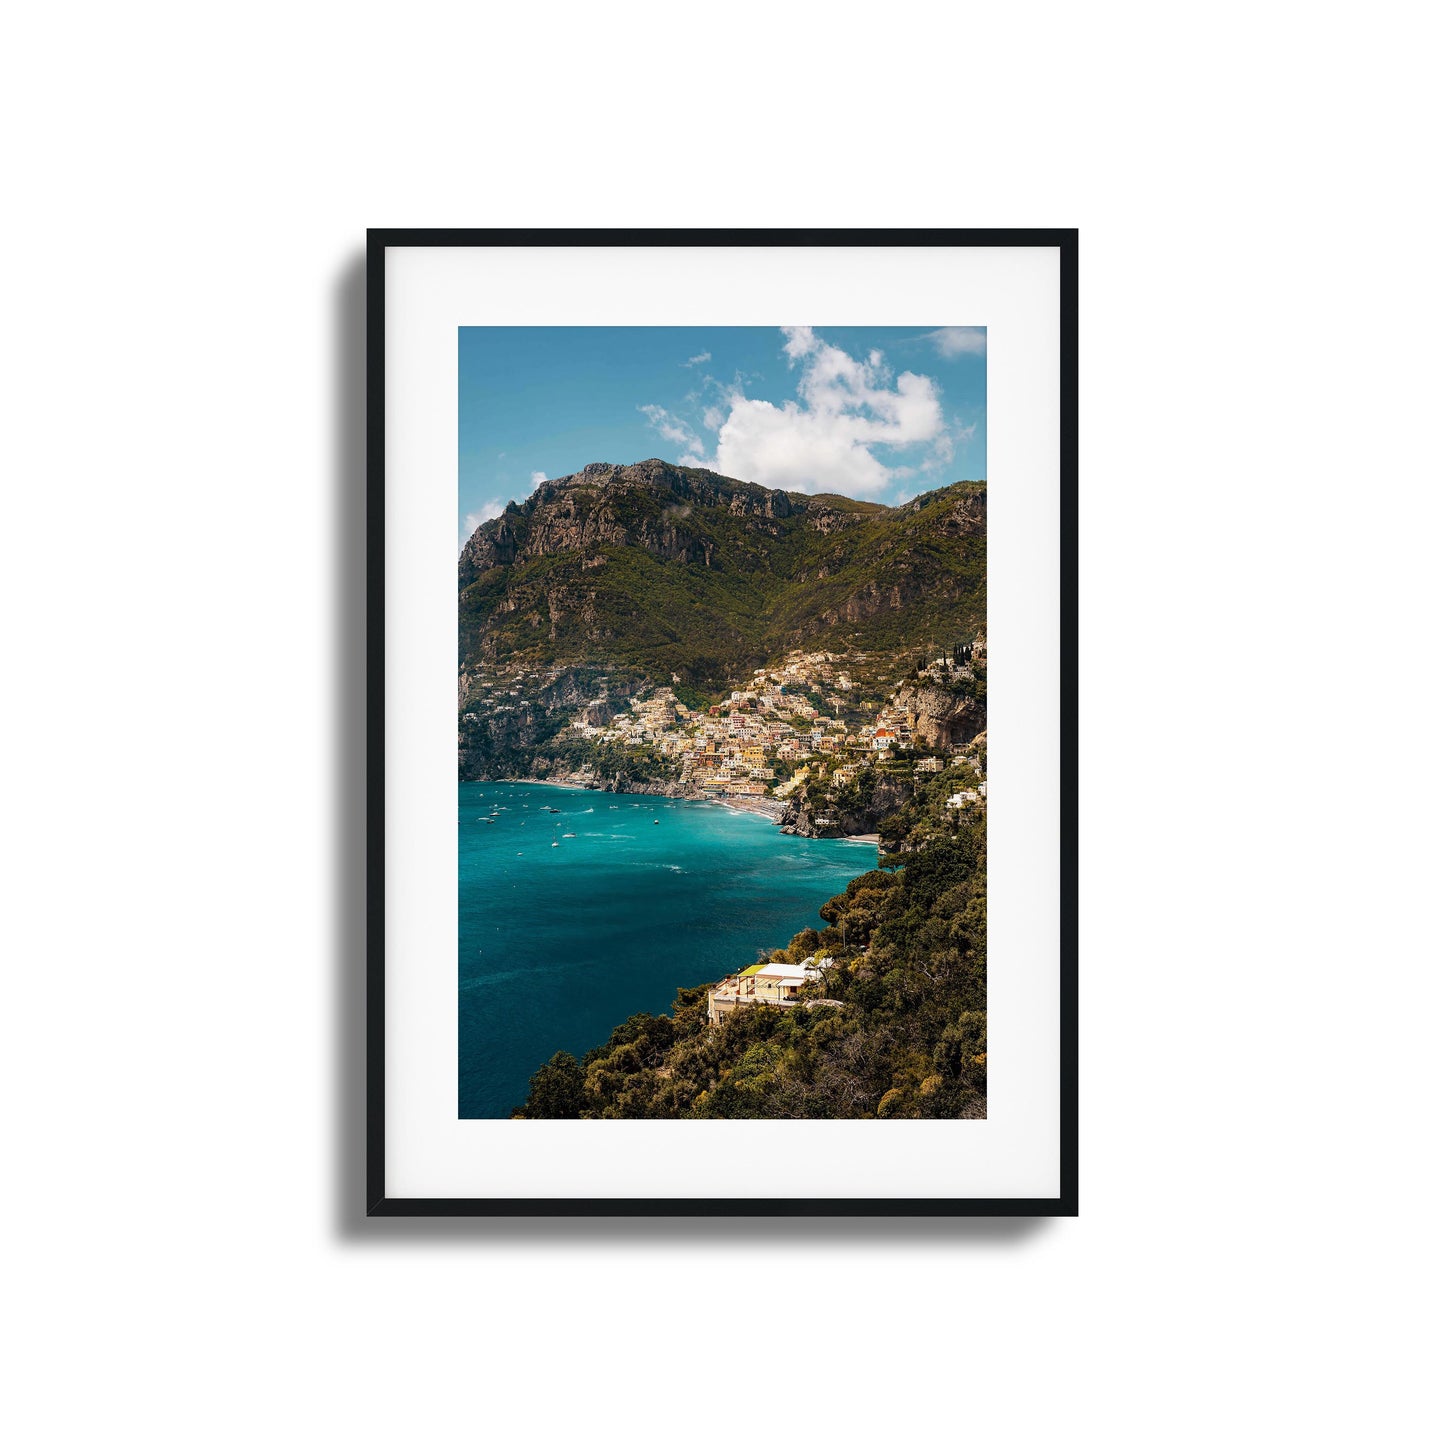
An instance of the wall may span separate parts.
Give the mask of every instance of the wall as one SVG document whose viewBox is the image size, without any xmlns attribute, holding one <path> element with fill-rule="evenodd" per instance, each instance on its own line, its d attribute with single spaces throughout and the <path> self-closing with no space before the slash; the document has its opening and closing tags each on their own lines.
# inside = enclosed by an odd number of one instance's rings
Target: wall
<svg viewBox="0 0 1445 1445">
<path fill-rule="evenodd" d="M 17 11 L 7 23 L 4 362 L 7 910 L 3 1070 L 8 1433 L 17 1440 L 861 1439 L 1422 1439 L 1437 1246 L 1437 1096 L 1439 773 L 1428 673 L 1438 615 L 1440 273 L 1433 250 L 1438 92 L 1412 7 L 1026 7 L 584 7 L 137 5 Z M 366 224 L 1077 224 L 1083 228 L 1083 1217 L 1076 1221 L 811 1225 L 768 1232 L 716 1223 L 430 1225 L 357 1219 L 354 1032 L 359 1020 L 361 474 L 359 249 Z M 802 1368 L 748 1374 L 722 1410 L 703 1404 L 709 1375 L 759 1330 L 798 1342 Z"/>
</svg>

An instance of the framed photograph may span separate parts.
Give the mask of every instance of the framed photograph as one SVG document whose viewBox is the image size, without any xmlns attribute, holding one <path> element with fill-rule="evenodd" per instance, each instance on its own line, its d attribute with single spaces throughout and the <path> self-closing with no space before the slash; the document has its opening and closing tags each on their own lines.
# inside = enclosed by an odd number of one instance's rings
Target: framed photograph
<svg viewBox="0 0 1445 1445">
<path fill-rule="evenodd" d="M 368 1213 L 372 1215 L 1068 1215 L 1077 1213 L 1076 716 L 1077 232 L 1060 231 L 371 231 L 368 248 Z"/>
</svg>

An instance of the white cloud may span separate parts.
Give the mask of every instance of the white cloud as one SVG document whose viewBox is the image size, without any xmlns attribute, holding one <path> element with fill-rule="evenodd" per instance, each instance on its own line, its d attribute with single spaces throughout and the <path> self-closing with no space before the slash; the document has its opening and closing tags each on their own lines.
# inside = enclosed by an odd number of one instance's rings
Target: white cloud
<svg viewBox="0 0 1445 1445">
<path fill-rule="evenodd" d="M 689 358 L 682 366 L 689 368 L 708 362 L 712 359 L 712 355 L 709 351 L 705 351 Z"/>
<path fill-rule="evenodd" d="M 681 464 L 696 465 L 701 462 L 704 450 L 702 440 L 690 425 L 664 408 L 654 404 L 647 404 L 638 408 L 647 418 L 649 423 L 664 440 L 684 449 L 684 453 L 676 459 Z"/>
<path fill-rule="evenodd" d="M 534 489 L 547 480 L 545 473 L 539 470 L 535 470 L 530 473 L 530 487 Z"/>
<path fill-rule="evenodd" d="M 881 349 L 871 349 L 860 359 L 820 338 L 810 326 L 782 327 L 788 366 L 799 373 L 795 399 L 776 403 L 747 395 L 748 387 L 759 378 L 737 375 L 729 385 L 706 377 L 704 390 L 713 388 L 717 396 L 701 411 L 702 432 L 717 434 L 712 455 L 693 423 L 659 405 L 639 406 L 654 431 L 680 449 L 679 464 L 710 467 L 724 474 L 768 486 L 806 492 L 837 491 L 853 495 L 875 495 L 918 474 L 946 467 L 954 458 L 955 445 L 972 435 L 972 429 L 951 432 L 943 415 L 939 388 L 933 379 L 907 370 L 894 376 Z M 888 454 L 910 448 L 907 465 L 893 464 Z"/>
<path fill-rule="evenodd" d="M 816 336 L 811 327 L 784 327 L 784 350 L 791 365 L 801 367 L 798 398 L 779 405 L 746 397 L 738 387 L 730 396 L 728 414 L 719 428 L 715 468 L 722 473 L 772 486 L 805 491 L 878 492 L 888 485 L 895 471 L 874 455 L 873 447 L 898 448 L 947 438 L 937 387 L 930 378 L 906 371 L 893 378 L 880 351 L 873 351 L 861 361 Z"/>
<path fill-rule="evenodd" d="M 459 553 L 476 529 L 485 522 L 500 515 L 505 508 L 505 501 L 498 499 L 493 499 L 484 503 L 478 510 L 468 513 L 462 521 L 459 540 Z"/>
<path fill-rule="evenodd" d="M 945 431 L 935 441 L 928 456 L 922 464 L 922 469 L 927 472 L 933 472 L 952 462 L 954 455 L 954 439 Z"/>
<path fill-rule="evenodd" d="M 945 327 L 926 334 L 924 339 L 931 341 L 940 357 L 951 360 L 962 355 L 982 355 L 986 348 L 986 329 L 981 327 Z"/>
<path fill-rule="evenodd" d="M 782 327 L 783 332 L 786 338 L 784 350 L 791 363 L 801 360 L 815 344 L 814 334 L 811 327 Z"/>
</svg>

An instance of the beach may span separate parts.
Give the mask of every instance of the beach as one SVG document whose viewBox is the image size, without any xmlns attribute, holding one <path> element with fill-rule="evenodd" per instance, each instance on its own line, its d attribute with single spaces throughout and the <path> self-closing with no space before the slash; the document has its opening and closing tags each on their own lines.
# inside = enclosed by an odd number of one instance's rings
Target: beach
<svg viewBox="0 0 1445 1445">
<path fill-rule="evenodd" d="M 779 821 L 786 807 L 782 801 L 744 797 L 720 797 L 703 800 L 737 811 L 753 813 L 768 818 L 775 823 Z"/>
</svg>

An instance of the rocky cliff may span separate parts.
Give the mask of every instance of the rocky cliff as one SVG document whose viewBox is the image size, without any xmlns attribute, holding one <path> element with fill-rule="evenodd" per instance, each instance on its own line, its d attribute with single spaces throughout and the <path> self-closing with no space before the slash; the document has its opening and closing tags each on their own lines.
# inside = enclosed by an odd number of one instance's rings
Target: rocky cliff
<svg viewBox="0 0 1445 1445">
<path fill-rule="evenodd" d="M 969 743 L 986 729 L 986 706 L 970 691 L 957 691 L 937 686 L 904 687 L 897 695 L 896 704 L 906 714 L 916 740 L 923 747 L 940 750 Z"/>
<path fill-rule="evenodd" d="M 823 838 L 850 837 L 878 832 L 882 821 L 896 811 L 912 795 L 913 785 L 909 776 L 879 777 L 868 794 L 860 796 L 856 791 L 834 795 L 815 785 L 805 785 L 794 794 L 780 820 L 780 831 L 806 837 Z"/>
<path fill-rule="evenodd" d="M 458 559 L 460 667 L 467 674 L 606 662 L 651 680 L 710 690 L 797 646 L 902 650 L 928 639 L 946 641 L 971 634 L 984 620 L 985 489 L 982 483 L 957 483 L 891 509 L 838 496 L 790 493 L 652 459 L 626 467 L 594 462 L 575 474 L 542 483 L 526 501 L 476 529 Z"/>
<path fill-rule="evenodd" d="M 814 529 L 830 531 L 860 520 L 860 512 L 839 510 L 823 498 L 798 497 L 654 459 L 631 466 L 591 463 L 580 472 L 541 484 L 523 507 L 512 502 L 501 517 L 479 527 L 465 545 L 459 561 L 459 580 L 464 589 L 490 569 L 573 551 L 596 556 L 609 547 L 634 546 L 661 560 L 714 565 L 716 542 L 688 523 L 694 508 L 725 510 L 730 517 L 749 519 L 758 535 L 780 537 L 783 529 L 774 523 L 809 512 Z"/>
</svg>

